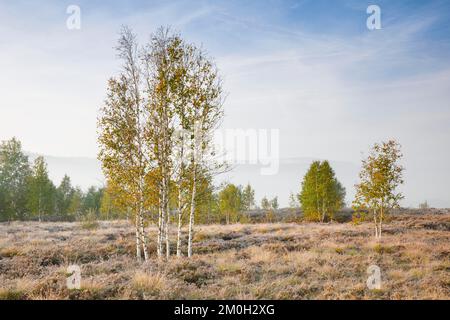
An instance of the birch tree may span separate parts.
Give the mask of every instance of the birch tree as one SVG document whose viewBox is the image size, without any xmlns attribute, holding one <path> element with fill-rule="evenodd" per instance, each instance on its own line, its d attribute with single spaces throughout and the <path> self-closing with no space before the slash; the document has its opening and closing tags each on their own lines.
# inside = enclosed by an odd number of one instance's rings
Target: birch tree
<svg viewBox="0 0 450 320">
<path fill-rule="evenodd" d="M 186 135 L 185 127 L 183 125 L 184 119 L 180 119 L 181 126 L 181 130 L 179 130 L 175 140 L 175 162 L 176 160 L 175 171 L 176 188 L 177 198 L 177 234 L 176 253 L 177 257 L 182 257 L 181 247 L 181 243 L 183 220 L 187 208 L 189 203 L 189 175 L 187 170 L 188 162 L 187 152 L 188 146 L 186 143 L 189 139 Z M 181 108 L 180 113 L 184 115 L 184 104 Z"/>
<path fill-rule="evenodd" d="M 147 153 L 144 127 L 146 123 L 146 112 L 140 91 L 142 84 L 142 72 L 139 65 L 137 38 L 126 26 L 122 30 L 117 49 L 118 56 L 122 61 L 122 71 L 119 77 L 110 79 L 108 85 L 108 95 L 99 117 L 98 126 L 100 130 L 99 137 L 100 150 L 99 157 L 102 163 L 105 175 L 109 181 L 113 182 L 115 186 L 119 187 L 121 192 L 127 195 L 129 206 L 135 212 L 136 253 L 139 260 L 144 256 L 144 261 L 148 260 L 147 240 L 144 228 L 144 199 L 146 191 L 145 178 L 151 168 Z"/>
<path fill-rule="evenodd" d="M 197 179 L 200 168 L 204 172 L 210 173 L 219 169 L 221 165 L 214 161 L 214 153 L 211 149 L 214 131 L 218 126 L 223 115 L 223 104 L 224 98 L 222 88 L 222 82 L 216 67 L 204 51 L 192 45 L 186 45 L 184 51 L 188 73 L 186 77 L 186 90 L 188 106 L 187 111 L 187 127 L 190 132 L 190 167 L 192 174 L 192 182 L 190 204 L 188 234 L 188 257 L 192 257 L 193 251 L 192 244 L 197 191 Z"/>
<path fill-rule="evenodd" d="M 192 239 L 198 189 L 198 176 L 200 171 L 206 175 L 219 167 L 213 159 L 211 149 L 213 132 L 217 127 L 223 113 L 222 107 L 223 101 L 221 81 L 216 67 L 203 51 L 191 44 L 186 43 L 177 35 L 172 35 L 167 28 L 162 28 L 153 36 L 147 60 L 148 79 L 153 79 L 149 82 L 151 122 L 149 135 L 157 165 L 160 171 L 160 214 L 158 225 L 158 254 L 162 255 L 163 237 L 165 241 L 166 258 L 170 256 L 169 237 L 169 188 L 170 182 L 173 177 L 178 184 L 178 197 L 177 256 L 181 256 L 181 232 L 183 215 L 189 208 L 188 251 L 188 256 L 192 256 Z M 180 131 L 182 135 L 176 135 L 175 131 Z"/>
<path fill-rule="evenodd" d="M 182 257 L 181 243 L 183 220 L 186 211 L 189 205 L 189 192 L 190 188 L 189 184 L 190 178 L 188 167 L 189 167 L 189 144 L 190 138 L 189 125 L 189 119 L 187 111 L 189 106 L 189 91 L 188 80 L 190 56 L 186 52 L 186 46 L 182 43 L 177 43 L 180 55 L 178 57 L 176 65 L 176 77 L 178 85 L 174 88 L 176 93 L 173 100 L 176 116 L 177 114 L 177 129 L 175 137 L 174 150 L 174 163 L 175 161 L 174 171 L 177 194 L 177 234 L 176 253 L 177 257 Z"/>
<path fill-rule="evenodd" d="M 221 213 L 225 215 L 226 220 L 226 224 L 237 223 L 238 219 L 239 219 L 239 215 L 242 209 L 242 193 L 241 188 L 232 184 L 227 184 L 219 193 L 219 206 Z"/>
<path fill-rule="evenodd" d="M 261 208 L 266 211 L 271 209 L 271 206 L 269 201 L 267 197 L 265 196 L 264 196 L 261 201 Z"/>
<path fill-rule="evenodd" d="M 119 77 L 110 80 L 107 99 L 99 120 L 101 153 L 99 157 L 109 182 L 127 196 L 129 205 L 136 213 L 136 245 L 138 258 L 142 249 L 146 260 L 148 258 L 143 218 L 144 214 L 153 210 L 157 210 L 157 253 L 160 258 L 165 254 L 167 260 L 171 253 L 169 234 L 171 221 L 170 198 L 175 188 L 178 193 L 177 214 L 178 222 L 177 245 L 177 255 L 181 257 L 181 230 L 183 222 L 183 215 L 189 210 L 189 231 L 188 256 L 192 256 L 192 237 L 196 204 L 198 172 L 204 173 L 213 168 L 208 148 L 211 144 L 213 131 L 217 126 L 222 115 L 222 95 L 221 82 L 216 68 L 203 51 L 183 41 L 179 35 L 171 33 L 168 28 L 160 28 L 152 35 L 149 43 L 139 51 L 134 34 L 125 27 L 119 40 L 118 53 L 123 62 L 123 70 Z M 180 136 L 176 135 L 177 130 L 186 133 Z"/>
<path fill-rule="evenodd" d="M 392 209 L 398 207 L 400 201 L 403 197 L 402 193 L 396 191 L 397 187 L 404 183 L 403 174 L 404 168 L 397 162 L 402 158 L 401 147 L 399 143 L 394 140 L 375 144 L 372 149 L 368 157 L 362 161 L 362 169 L 360 173 L 360 183 L 356 185 L 356 195 L 353 205 L 355 210 L 368 210 L 372 213 L 373 217 L 376 238 L 380 240 L 382 232 L 382 226 L 385 215 Z"/>
<path fill-rule="evenodd" d="M 254 208 L 255 204 L 255 192 L 254 190 L 249 183 L 248 183 L 242 191 L 242 209 L 245 210 L 250 210 Z"/>
<path fill-rule="evenodd" d="M 160 28 L 152 37 L 144 57 L 145 63 L 147 101 L 147 107 L 149 114 L 147 135 L 150 146 L 152 156 L 157 168 L 157 186 L 159 194 L 158 213 L 158 229 L 157 250 L 158 256 L 162 256 L 165 249 L 166 258 L 170 257 L 170 241 L 169 237 L 170 217 L 169 199 L 170 195 L 170 183 L 173 176 L 173 163 L 174 135 L 176 122 L 174 105 L 179 93 L 178 89 L 181 79 L 179 73 L 182 54 L 181 46 L 182 42 L 178 35 L 171 35 L 169 28 Z"/>
</svg>

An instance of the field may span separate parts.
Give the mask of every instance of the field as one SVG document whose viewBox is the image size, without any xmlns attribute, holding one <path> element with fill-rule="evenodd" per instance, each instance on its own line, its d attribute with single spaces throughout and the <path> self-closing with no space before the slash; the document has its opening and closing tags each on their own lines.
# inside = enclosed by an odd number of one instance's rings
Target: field
<svg viewBox="0 0 450 320">
<path fill-rule="evenodd" d="M 174 257 L 169 261 L 158 261 L 155 255 L 155 228 L 149 226 L 151 261 L 145 264 L 136 263 L 134 256 L 134 235 L 132 226 L 125 221 L 101 222 L 91 225 L 77 223 L 35 222 L 0 223 L 0 299 L 450 299 L 450 215 L 426 215 L 398 215 L 386 224 L 382 241 L 376 242 L 372 236 L 372 226 L 369 222 L 356 225 L 349 223 L 300 223 L 250 224 L 197 226 L 194 245 L 195 256 L 191 259 Z M 67 267 L 71 264 L 78 264 L 82 270 L 81 290 L 70 290 L 66 287 Z M 366 287 L 367 268 L 374 264 L 380 267 L 382 280 L 381 289 L 371 290 Z"/>
</svg>

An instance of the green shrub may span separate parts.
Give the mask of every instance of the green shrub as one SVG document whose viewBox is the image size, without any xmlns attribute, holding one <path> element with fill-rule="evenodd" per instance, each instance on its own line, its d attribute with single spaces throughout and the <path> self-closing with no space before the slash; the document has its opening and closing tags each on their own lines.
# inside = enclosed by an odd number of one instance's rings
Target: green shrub
<svg viewBox="0 0 450 320">
<path fill-rule="evenodd" d="M 18 290 L 10 289 L 0 289 L 0 300 L 18 300 L 23 299 L 24 296 L 24 292 Z"/>
<path fill-rule="evenodd" d="M 93 230 L 98 228 L 99 226 L 99 224 L 97 220 L 97 217 L 94 211 L 93 210 L 89 210 L 81 219 L 81 228 L 87 230 Z"/>
<path fill-rule="evenodd" d="M 352 223 L 356 225 L 368 220 L 368 216 L 367 212 L 363 211 L 355 211 L 352 215 Z"/>
</svg>

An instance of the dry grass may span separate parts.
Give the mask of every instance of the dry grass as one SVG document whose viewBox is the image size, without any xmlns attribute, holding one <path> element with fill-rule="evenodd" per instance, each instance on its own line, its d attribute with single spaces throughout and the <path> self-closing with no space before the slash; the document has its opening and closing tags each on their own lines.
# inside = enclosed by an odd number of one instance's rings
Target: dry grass
<svg viewBox="0 0 450 320">
<path fill-rule="evenodd" d="M 195 258 L 190 259 L 173 257 L 169 262 L 159 261 L 155 256 L 155 245 L 150 243 L 151 261 L 142 265 L 134 260 L 134 229 L 124 221 L 102 222 L 94 228 L 86 228 L 78 223 L 53 223 L 19 222 L 0 224 L 0 299 L 450 299 L 450 215 L 403 215 L 394 218 L 386 227 L 382 241 L 373 241 L 371 224 L 324 224 L 308 223 L 300 224 L 218 225 L 198 227 L 194 243 Z M 66 286 L 66 268 L 75 263 L 82 267 L 82 284 L 80 290 L 69 290 Z M 373 264 L 379 265 L 382 273 L 382 289 L 374 291 L 366 288 L 367 268 Z M 149 227 L 150 239 L 155 238 L 156 230 Z"/>
</svg>

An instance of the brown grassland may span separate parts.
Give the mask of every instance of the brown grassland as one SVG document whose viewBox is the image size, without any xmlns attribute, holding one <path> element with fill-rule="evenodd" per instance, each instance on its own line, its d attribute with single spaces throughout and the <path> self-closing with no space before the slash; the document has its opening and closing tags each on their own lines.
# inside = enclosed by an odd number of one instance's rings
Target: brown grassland
<svg viewBox="0 0 450 320">
<path fill-rule="evenodd" d="M 195 256 L 191 259 L 173 257 L 169 262 L 157 261 L 154 243 L 149 243 L 153 258 L 146 264 L 136 263 L 134 256 L 134 235 L 132 226 L 125 221 L 99 222 L 98 224 L 17 222 L 0 224 L 0 299 L 450 299 L 450 215 L 401 215 L 393 217 L 385 227 L 381 242 L 374 241 L 372 224 L 332 223 L 299 223 L 249 224 L 197 226 L 194 245 Z M 69 290 L 66 286 L 66 269 L 71 264 L 80 264 L 82 272 L 81 290 Z M 368 267 L 374 263 L 381 268 L 382 286 L 380 290 L 369 290 L 366 285 Z M 149 226 L 150 240 L 155 239 L 156 228 Z"/>
</svg>

